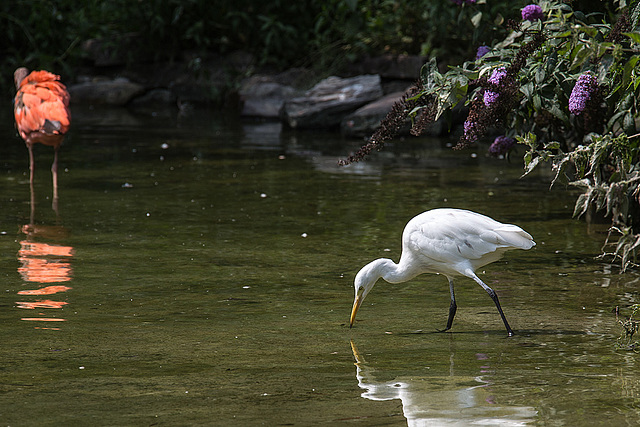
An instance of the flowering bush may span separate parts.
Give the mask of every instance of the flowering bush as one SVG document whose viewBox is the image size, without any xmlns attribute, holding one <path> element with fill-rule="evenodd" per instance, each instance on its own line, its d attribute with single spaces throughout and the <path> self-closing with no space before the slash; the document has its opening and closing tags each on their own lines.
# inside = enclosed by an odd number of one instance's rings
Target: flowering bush
<svg viewBox="0 0 640 427">
<path fill-rule="evenodd" d="M 544 20 L 544 14 L 542 9 L 539 5 L 531 4 L 526 6 L 522 10 L 521 14 L 523 20 L 531 21 Z"/>
<path fill-rule="evenodd" d="M 598 87 L 597 80 L 595 76 L 588 71 L 579 77 L 570 95 L 568 103 L 569 111 L 573 114 L 578 115 L 585 111 L 587 107 L 587 102 L 591 99 L 593 94 L 597 91 Z"/>
<path fill-rule="evenodd" d="M 507 154 L 515 145 L 515 139 L 503 135 L 496 137 L 494 141 L 489 148 L 489 153 L 494 156 L 499 156 Z"/>
<path fill-rule="evenodd" d="M 502 128 L 509 129 L 508 136 L 529 147 L 524 156 L 524 177 L 545 161 L 551 162 L 555 174 L 552 185 L 558 182 L 569 183 L 583 192 L 576 202 L 575 215 L 580 216 L 590 209 L 601 210 L 612 219 L 612 228 L 606 243 L 614 242 L 613 236 L 620 236 L 611 255 L 621 260 L 623 270 L 633 265 L 640 241 L 640 0 L 617 2 L 622 6 L 613 24 L 607 22 L 607 15 L 582 13 L 559 1 L 541 0 L 538 5 L 530 5 L 522 9 L 522 21 L 511 23 L 512 31 L 501 41 L 494 44 L 487 53 L 441 74 L 434 58 L 423 67 L 421 79 L 393 109 L 365 146 L 341 164 L 357 161 L 395 136 L 406 118 L 413 120 L 412 134 L 417 134 L 458 104 L 465 103 L 469 111 L 457 149 L 463 148 L 482 139 L 489 129 Z M 491 154 L 499 153 L 505 145 L 494 141 Z"/>
<path fill-rule="evenodd" d="M 477 48 L 476 59 L 480 59 L 491 51 L 491 48 L 488 46 L 484 45 Z"/>
<path fill-rule="evenodd" d="M 484 99 L 483 99 L 485 106 L 489 107 L 493 104 L 498 101 L 501 91 L 501 84 L 507 75 L 505 68 L 501 67 L 493 71 L 491 76 L 488 80 L 488 82 L 494 85 L 497 89 L 496 91 L 488 89 L 484 92 Z"/>
</svg>

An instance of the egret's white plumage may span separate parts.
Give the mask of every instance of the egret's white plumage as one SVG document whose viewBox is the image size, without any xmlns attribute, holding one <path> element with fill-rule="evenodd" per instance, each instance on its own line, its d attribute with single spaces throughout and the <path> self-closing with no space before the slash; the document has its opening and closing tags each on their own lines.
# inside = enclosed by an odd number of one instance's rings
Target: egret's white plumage
<svg viewBox="0 0 640 427">
<path fill-rule="evenodd" d="M 350 321 L 352 327 L 357 312 L 363 300 L 379 278 L 391 283 L 405 282 L 423 273 L 439 273 L 445 275 L 449 280 L 451 300 L 446 330 L 450 329 L 457 309 L 453 285 L 453 276 L 465 276 L 474 280 L 487 291 L 495 303 L 509 335 L 513 333 L 503 313 L 496 293 L 475 274 L 476 269 L 500 259 L 504 252 L 513 249 L 529 249 L 536 245 L 531 235 L 516 225 L 501 223 L 481 214 L 466 210 L 445 208 L 427 211 L 416 216 L 406 224 L 402 237 L 402 256 L 397 264 L 390 259 L 380 258 L 364 266 L 357 274 L 354 282 L 355 296 Z"/>
</svg>

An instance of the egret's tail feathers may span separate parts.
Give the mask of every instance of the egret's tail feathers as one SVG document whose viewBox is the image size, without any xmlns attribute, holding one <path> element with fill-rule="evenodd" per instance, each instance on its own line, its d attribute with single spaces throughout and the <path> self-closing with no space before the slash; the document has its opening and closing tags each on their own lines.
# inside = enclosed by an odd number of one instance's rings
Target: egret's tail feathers
<svg viewBox="0 0 640 427">
<path fill-rule="evenodd" d="M 531 235 L 518 226 L 510 224 L 504 224 L 494 230 L 499 235 L 501 240 L 503 240 L 502 244 L 515 248 L 527 250 L 536 245 Z"/>
</svg>

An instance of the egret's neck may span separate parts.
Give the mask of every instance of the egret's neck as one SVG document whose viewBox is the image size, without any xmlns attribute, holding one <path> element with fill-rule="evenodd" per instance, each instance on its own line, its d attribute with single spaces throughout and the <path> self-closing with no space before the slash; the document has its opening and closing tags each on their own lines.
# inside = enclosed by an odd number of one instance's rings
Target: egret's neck
<svg viewBox="0 0 640 427">
<path fill-rule="evenodd" d="M 358 274 L 365 283 L 374 283 L 380 278 L 381 278 L 390 283 L 399 283 L 407 281 L 418 275 L 419 273 L 410 268 L 410 264 L 402 261 L 398 264 L 394 263 L 392 260 L 384 258 L 380 258 L 366 265 Z"/>
</svg>

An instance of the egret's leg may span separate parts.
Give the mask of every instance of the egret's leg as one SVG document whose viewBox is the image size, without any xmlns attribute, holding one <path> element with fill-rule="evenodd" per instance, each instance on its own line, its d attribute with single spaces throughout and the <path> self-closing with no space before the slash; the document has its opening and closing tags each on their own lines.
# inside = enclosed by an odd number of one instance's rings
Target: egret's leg
<svg viewBox="0 0 640 427">
<path fill-rule="evenodd" d="M 487 292 L 494 302 L 502 319 L 506 329 L 509 337 L 514 335 L 513 331 L 509 325 L 499 302 L 498 297 L 494 290 L 487 285 L 473 272 L 468 270 L 467 273 L 472 278 Z"/>
<path fill-rule="evenodd" d="M 452 326 L 452 325 L 457 309 L 455 298 L 453 281 L 450 277 L 449 279 L 450 295 L 451 299 L 450 303 L 448 320 L 447 321 L 447 325 L 445 330 L 449 330 Z"/>
<path fill-rule="evenodd" d="M 446 328 L 439 332 L 444 332 L 450 330 L 457 310 L 457 305 L 456 305 L 453 281 L 451 278 L 448 278 L 449 282 L 451 302 L 450 301 L 449 313 Z"/>
</svg>

